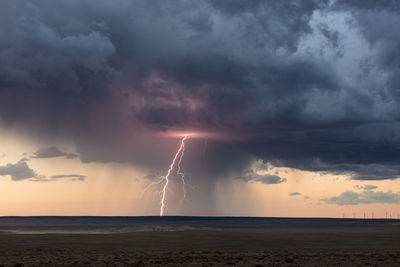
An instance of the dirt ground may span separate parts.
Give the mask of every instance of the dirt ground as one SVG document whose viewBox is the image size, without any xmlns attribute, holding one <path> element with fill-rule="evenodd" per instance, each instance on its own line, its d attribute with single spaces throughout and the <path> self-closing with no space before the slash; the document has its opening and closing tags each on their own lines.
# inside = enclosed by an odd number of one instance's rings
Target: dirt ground
<svg viewBox="0 0 400 267">
<path fill-rule="evenodd" d="M 224 266 L 228 265 L 247 266 L 400 266 L 400 228 L 397 224 L 372 227 L 356 227 L 292 228 L 282 227 L 262 228 L 212 229 L 172 231 L 154 231 L 108 234 L 15 234 L 4 232 L 0 234 L 0 266 Z"/>
</svg>

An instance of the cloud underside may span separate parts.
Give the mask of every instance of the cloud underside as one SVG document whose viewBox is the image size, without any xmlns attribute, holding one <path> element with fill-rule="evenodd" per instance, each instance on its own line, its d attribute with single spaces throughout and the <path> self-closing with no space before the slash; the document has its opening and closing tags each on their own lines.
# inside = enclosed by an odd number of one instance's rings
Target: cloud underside
<svg viewBox="0 0 400 267">
<path fill-rule="evenodd" d="M 55 175 L 48 178 L 45 176 L 37 174 L 34 170 L 29 167 L 28 162 L 27 164 L 28 159 L 24 158 L 14 164 L 8 164 L 0 167 L 0 176 L 10 176 L 12 181 L 18 181 L 25 180 L 29 179 L 29 181 L 38 182 L 59 181 L 63 180 L 76 181 L 85 181 L 86 176 L 78 174 L 59 175 Z"/>
<path fill-rule="evenodd" d="M 400 22 L 400 12 L 396 1 L 330 1 L 326 0 L 286 1 L 138 1 L 123 0 L 53 1 L 16 0 L 0 2 L 0 123 L 43 136 L 65 137 L 73 140 L 82 161 L 130 162 L 156 170 L 166 168 L 172 148 L 171 140 L 163 142 L 151 133 L 172 130 L 199 130 L 229 136 L 225 141 L 210 140 L 201 169 L 206 177 L 214 178 L 241 171 L 243 179 L 269 184 L 284 182 L 283 178 L 271 176 L 246 177 L 245 171 L 254 159 L 261 159 L 274 165 L 313 171 L 348 175 L 357 180 L 397 179 L 400 175 L 399 159 L 400 141 L 399 107 L 400 97 L 400 33 L 396 27 Z M 15 166 L 2 166 L 2 173 L 20 171 L 11 176 L 13 180 L 25 179 L 35 173 L 23 161 Z M 37 150 L 33 158 L 77 157 L 52 148 Z"/>
<path fill-rule="evenodd" d="M 366 190 L 374 190 L 378 188 L 378 186 L 372 185 L 366 185 L 362 186 L 355 186 L 355 188 Z"/>
<path fill-rule="evenodd" d="M 56 175 L 49 177 L 50 178 L 38 176 L 32 179 L 30 179 L 30 181 L 35 182 L 48 182 L 63 181 L 61 180 L 68 181 L 73 181 L 71 182 L 80 181 L 84 181 L 86 177 L 87 176 L 76 174 L 70 174 L 66 175 Z"/>
<path fill-rule="evenodd" d="M 252 172 L 248 173 L 242 177 L 237 178 L 239 179 L 243 179 L 244 181 L 251 182 L 259 182 L 263 184 L 278 184 L 286 182 L 288 180 L 285 178 L 281 178 L 280 176 L 276 175 L 266 174 L 262 175 Z"/>
<path fill-rule="evenodd" d="M 386 192 L 380 191 L 364 190 L 362 193 L 358 193 L 351 191 L 346 191 L 339 195 L 334 197 L 321 199 L 320 203 L 328 204 L 343 205 L 350 205 L 371 204 L 384 204 L 389 203 L 396 204 L 400 203 L 400 193 L 395 193 L 391 191 Z"/>
<path fill-rule="evenodd" d="M 28 165 L 25 159 L 23 159 L 14 164 L 9 164 L 2 166 L 0 166 L 0 176 L 9 175 L 13 181 L 17 181 L 32 178 L 37 176 L 37 175 L 34 170 L 31 169 Z"/>
<path fill-rule="evenodd" d="M 39 149 L 35 152 L 33 154 L 32 158 L 47 158 L 64 157 L 68 159 L 73 159 L 78 157 L 79 156 L 73 153 L 67 153 L 62 151 L 57 147 L 53 147 L 55 146 L 51 147 L 44 147 Z"/>
</svg>

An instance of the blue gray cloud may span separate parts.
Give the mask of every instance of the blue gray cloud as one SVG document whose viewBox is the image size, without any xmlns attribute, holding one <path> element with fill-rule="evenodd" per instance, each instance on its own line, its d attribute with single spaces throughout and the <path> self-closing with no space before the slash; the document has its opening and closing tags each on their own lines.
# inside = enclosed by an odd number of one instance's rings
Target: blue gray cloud
<svg viewBox="0 0 400 267">
<path fill-rule="evenodd" d="M 365 185 L 361 186 L 355 186 L 356 189 L 370 190 L 374 190 L 378 188 L 378 186 L 372 185 Z"/>
<path fill-rule="evenodd" d="M 330 198 L 326 198 L 320 199 L 320 203 L 326 204 L 345 205 L 350 205 L 371 204 L 379 204 L 392 203 L 396 204 L 400 203 L 400 193 L 395 193 L 391 191 L 384 192 L 382 191 L 378 191 L 366 190 L 360 193 L 350 191 L 346 191 L 339 195 Z"/>
<path fill-rule="evenodd" d="M 84 181 L 86 177 L 85 175 L 73 174 L 70 174 L 66 175 L 57 175 L 51 176 L 51 179 L 69 179 L 73 181 Z"/>
<path fill-rule="evenodd" d="M 46 147 L 40 148 L 35 152 L 33 154 L 32 158 L 47 158 L 64 157 L 70 159 L 77 158 L 78 156 L 77 154 L 64 152 L 62 151 L 57 147 L 51 146 L 53 147 Z"/>
<path fill-rule="evenodd" d="M 0 176 L 2 176 L 9 175 L 13 181 L 18 181 L 28 179 L 30 178 L 37 177 L 37 175 L 35 171 L 29 167 L 26 161 L 28 160 L 24 159 L 21 159 L 21 160 L 14 164 L 9 164 L 2 166 L 0 166 Z"/>
<path fill-rule="evenodd" d="M 259 182 L 263 184 L 278 184 L 286 182 L 288 180 L 285 178 L 281 178 L 281 177 L 277 175 L 265 174 L 261 175 L 256 173 L 252 171 L 250 171 L 246 173 L 247 174 L 239 178 L 239 179 L 243 179 L 244 181 L 251 182 Z"/>
<path fill-rule="evenodd" d="M 34 182 L 49 182 L 66 181 L 70 181 L 74 182 L 79 181 L 84 181 L 86 177 L 85 175 L 74 174 L 70 174 L 66 175 L 62 174 L 63 175 L 55 175 L 50 177 L 42 176 L 37 176 L 30 179 L 29 180 L 29 181 Z"/>
</svg>

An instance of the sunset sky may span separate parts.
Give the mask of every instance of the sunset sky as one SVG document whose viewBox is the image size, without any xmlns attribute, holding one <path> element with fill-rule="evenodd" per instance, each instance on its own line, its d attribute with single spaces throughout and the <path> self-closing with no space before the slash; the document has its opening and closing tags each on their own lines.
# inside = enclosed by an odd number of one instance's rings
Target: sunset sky
<svg viewBox="0 0 400 267">
<path fill-rule="evenodd" d="M 126 216 L 159 215 L 165 176 L 185 134 L 189 134 L 180 166 L 187 183 L 185 200 L 177 163 L 173 166 L 165 196 L 165 215 L 256 216 L 338 217 L 399 217 L 400 213 L 400 33 L 400 5 L 397 1 L 351 0 L 258 1 L 220 0 L 197 1 L 173 0 L 160 1 L 104 0 L 26 0 L 0 1 L 0 216 L 17 215 L 121 215 Z"/>
</svg>

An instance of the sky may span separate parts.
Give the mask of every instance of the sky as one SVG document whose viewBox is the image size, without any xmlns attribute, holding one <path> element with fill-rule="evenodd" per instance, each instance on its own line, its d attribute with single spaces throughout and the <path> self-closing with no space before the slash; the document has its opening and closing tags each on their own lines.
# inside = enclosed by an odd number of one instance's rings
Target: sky
<svg viewBox="0 0 400 267">
<path fill-rule="evenodd" d="M 400 110 L 400 34 L 397 26 L 400 22 L 400 2 L 392 0 L 329 0 L 277 1 L 209 0 L 199 1 L 177 0 L 115 0 L 41 0 L 0 0 L 0 215 L 159 215 L 161 205 L 165 203 L 165 215 L 340 217 L 400 217 Z M 185 176 L 185 188 L 176 161 L 166 185 L 166 175 L 175 155 Z M 176 154 L 186 133 L 184 155 Z"/>
</svg>

